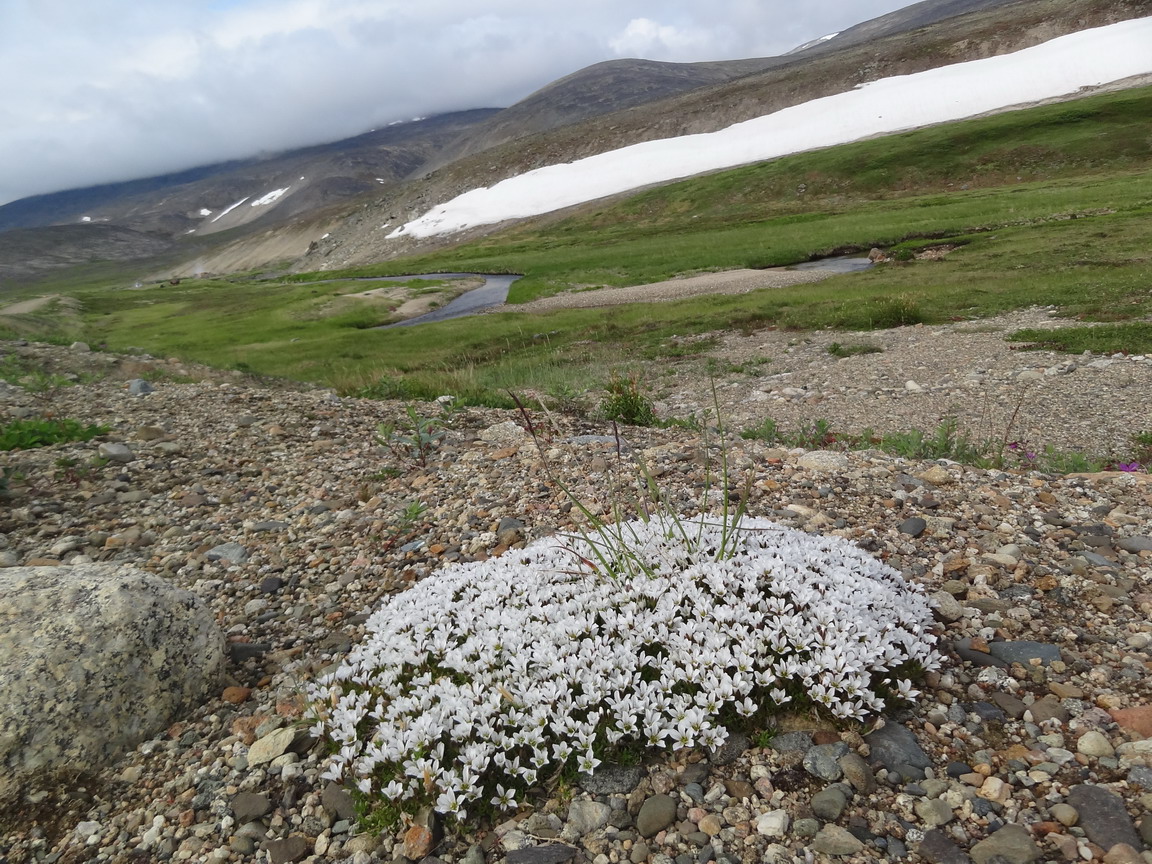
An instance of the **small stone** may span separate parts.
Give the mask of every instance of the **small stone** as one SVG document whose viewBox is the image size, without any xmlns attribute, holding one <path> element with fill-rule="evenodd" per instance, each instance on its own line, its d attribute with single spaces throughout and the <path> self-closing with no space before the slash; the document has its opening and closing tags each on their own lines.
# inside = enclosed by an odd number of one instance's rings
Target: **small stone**
<svg viewBox="0 0 1152 864">
<path fill-rule="evenodd" d="M 836 825 L 825 825 L 816 835 L 811 843 L 811 847 L 814 851 L 833 856 L 843 856 L 857 854 L 863 850 L 864 844 L 857 838 L 845 829 Z"/>
<path fill-rule="evenodd" d="M 1140 840 L 1121 798 L 1108 790 L 1096 785 L 1082 784 L 1072 788 L 1067 797 L 1068 803 L 1079 812 L 1078 824 L 1083 828 L 1088 839 L 1107 850 L 1117 843 L 1125 843 L 1134 848 L 1140 847 Z"/>
<path fill-rule="evenodd" d="M 205 554 L 205 558 L 210 561 L 227 561 L 236 565 L 241 565 L 247 562 L 249 557 L 249 553 L 245 547 L 235 542 L 229 542 L 215 547 L 211 549 Z"/>
<path fill-rule="evenodd" d="M 1077 742 L 1077 751 L 1087 756 L 1096 758 L 1107 757 L 1114 755 L 1114 749 L 1106 736 L 1095 730 L 1089 730 Z"/>
<path fill-rule="evenodd" d="M 842 789 L 836 786 L 829 786 L 813 795 L 810 802 L 811 811 L 819 818 L 827 822 L 834 822 L 839 819 L 847 804 L 847 797 Z"/>
<path fill-rule="evenodd" d="M 1055 696 L 1046 696 L 1029 706 L 1028 711 L 1032 718 L 1032 722 L 1039 724 L 1054 719 L 1064 723 L 1068 721 L 1070 715 Z"/>
<path fill-rule="evenodd" d="M 222 700 L 231 704 L 241 704 L 249 698 L 252 692 L 251 688 L 236 686 L 230 686 L 225 688 L 221 696 Z"/>
<path fill-rule="evenodd" d="M 429 828 L 423 825 L 414 824 L 404 832 L 399 852 L 406 858 L 414 860 L 421 860 L 430 854 L 435 844 L 434 832 Z M 508 854 L 510 860 L 512 852 Z"/>
<path fill-rule="evenodd" d="M 722 820 L 715 814 L 709 814 L 699 821 L 698 826 L 699 830 L 711 837 L 713 837 L 720 833 L 723 826 Z"/>
<path fill-rule="evenodd" d="M 962 604 L 946 591 L 938 591 L 931 594 L 929 598 L 934 610 L 937 619 L 946 623 L 952 623 L 961 619 L 964 614 Z M 902 525 L 902 533 L 911 533 L 904 530 Z M 919 536 L 917 533 L 912 536 Z"/>
<path fill-rule="evenodd" d="M 850 752 L 838 760 L 838 764 L 842 770 L 844 778 L 856 791 L 866 794 L 870 794 L 875 791 L 877 785 L 874 774 L 864 759 L 856 753 Z"/>
<path fill-rule="evenodd" d="M 1019 698 L 1009 693 L 999 691 L 991 694 L 991 701 L 997 705 L 1009 718 L 1016 719 L 1020 719 L 1027 709 L 1027 705 Z"/>
<path fill-rule="evenodd" d="M 325 788 L 322 794 L 321 803 L 325 811 L 332 819 L 354 821 L 356 814 L 354 800 L 349 792 L 337 783 L 330 782 Z"/>
<path fill-rule="evenodd" d="M 1110 716 L 1120 727 L 1133 732 L 1144 738 L 1152 738 L 1152 705 L 1145 705 L 1123 709 L 1114 709 L 1109 711 Z"/>
<path fill-rule="evenodd" d="M 846 744 L 839 741 L 835 743 L 814 746 L 806 752 L 802 763 L 805 770 L 813 776 L 826 781 L 835 782 L 841 779 L 843 772 L 837 761 L 849 752 Z"/>
<path fill-rule="evenodd" d="M 890 771 L 894 771 L 909 779 L 921 779 L 925 776 L 923 770 L 932 764 L 930 758 L 919 744 L 914 734 L 906 727 L 897 723 L 889 722 L 864 738 L 870 749 L 869 762 L 873 765 L 882 765 Z"/>
<path fill-rule="evenodd" d="M 1077 824 L 1079 817 L 1078 811 L 1073 807 L 1064 803 L 1057 803 L 1050 808 L 1050 813 L 1053 819 L 1066 827 L 1070 827 Z"/>
<path fill-rule="evenodd" d="M 90 351 L 90 347 L 87 343 L 80 341 L 72 342 L 69 347 L 72 351 L 79 353 L 86 353 Z"/>
<path fill-rule="evenodd" d="M 757 833 L 763 836 L 775 838 L 781 838 L 786 837 L 790 823 L 790 816 L 786 810 L 774 810 L 762 814 L 756 819 L 755 826 Z"/>
<path fill-rule="evenodd" d="M 1007 663 L 1019 663 L 1028 667 L 1032 659 L 1039 659 L 1044 666 L 1061 659 L 1059 647 L 1029 640 L 1019 641 L 989 642 L 989 651 L 995 657 Z"/>
<path fill-rule="evenodd" d="M 269 841 L 266 848 L 270 864 L 290 864 L 301 860 L 309 855 L 309 845 L 307 839 L 300 835 L 293 835 L 285 839 Z"/>
<path fill-rule="evenodd" d="M 992 776 L 986 778 L 979 789 L 977 790 L 976 795 L 986 800 L 1003 804 L 1007 802 L 1011 796 L 1011 787 L 998 777 Z"/>
<path fill-rule="evenodd" d="M 380 845 L 380 838 L 378 834 L 372 833 L 361 833 L 348 840 L 344 845 L 344 851 L 350 854 L 357 854 L 361 853 L 370 855 L 376 851 Z"/>
<path fill-rule="evenodd" d="M 926 832 L 916 851 L 922 857 L 931 864 L 971 864 L 971 859 L 950 839 L 941 831 L 934 829 Z"/>
<path fill-rule="evenodd" d="M 563 832 L 565 836 L 575 839 L 590 834 L 606 825 L 611 814 L 611 808 L 606 804 L 588 800 L 575 800 L 570 805 L 566 824 Z"/>
<path fill-rule="evenodd" d="M 272 804 L 266 795 L 247 792 L 240 792 L 231 800 L 230 807 L 237 823 L 244 824 L 257 820 L 268 814 L 272 809 Z"/>
<path fill-rule="evenodd" d="M 127 382 L 127 390 L 129 395 L 136 396 L 148 395 L 156 390 L 151 383 L 144 379 L 136 379 L 132 379 Z"/>
<path fill-rule="evenodd" d="M 818 820 L 811 818 L 796 819 L 793 825 L 793 832 L 798 838 L 805 839 L 816 836 L 821 827 Z"/>
<path fill-rule="evenodd" d="M 652 837 L 672 824 L 676 817 L 677 804 L 675 800 L 667 795 L 654 795 L 644 801 L 636 817 L 636 829 L 643 838 Z"/>
<path fill-rule="evenodd" d="M 771 741 L 771 749 L 784 753 L 793 752 L 805 753 L 814 744 L 811 734 L 805 731 L 794 731 L 775 736 Z"/>
<path fill-rule="evenodd" d="M 910 517 L 901 524 L 898 529 L 899 532 L 912 537 L 917 538 L 921 536 L 927 528 L 927 524 L 926 520 L 920 517 Z"/>
<path fill-rule="evenodd" d="M 1116 547 L 1122 550 L 1130 553 L 1137 554 L 1142 551 L 1152 551 L 1152 537 L 1139 535 L 1131 537 L 1114 538 L 1112 544 Z"/>
<path fill-rule="evenodd" d="M 556 844 L 541 846 L 525 847 L 507 852 L 506 860 L 507 864 L 562 864 L 576 856 L 577 849 L 571 846 Z"/>
<path fill-rule="evenodd" d="M 724 744 L 714 750 L 710 755 L 710 760 L 713 765 L 723 766 L 736 761 L 752 744 L 747 736 L 738 733 L 730 735 Z"/>
<path fill-rule="evenodd" d="M 127 445 L 117 442 L 103 442 L 98 447 L 98 455 L 112 462 L 126 464 L 135 460 L 135 455 Z"/>
<path fill-rule="evenodd" d="M 1118 843 L 1108 850 L 1103 859 L 1104 864 L 1145 864 L 1144 859 L 1136 849 L 1124 843 Z"/>
<path fill-rule="evenodd" d="M 282 727 L 261 738 L 250 746 L 247 756 L 248 762 L 250 766 L 260 765 L 271 761 L 287 752 L 295 737 L 295 730 L 290 727 Z"/>
<path fill-rule="evenodd" d="M 1028 864 L 1041 858 L 1041 851 L 1025 827 L 1015 824 L 1007 824 L 971 848 L 971 859 L 978 864 L 987 864 L 997 857 L 1002 859 L 1009 864 Z"/>
<path fill-rule="evenodd" d="M 845 471 L 850 467 L 850 460 L 846 454 L 838 451 L 826 451 L 816 450 L 801 455 L 797 460 L 797 466 L 813 472 L 830 473 Z"/>
<path fill-rule="evenodd" d="M 745 781 L 733 780 L 724 780 L 724 786 L 729 796 L 738 802 L 747 799 L 753 798 L 756 794 L 753 786 Z"/>
<path fill-rule="evenodd" d="M 918 478 L 935 486 L 943 486 L 952 484 L 954 479 L 949 471 L 942 466 L 936 465 L 919 474 Z"/>
<path fill-rule="evenodd" d="M 1152 847 L 1152 813 L 1146 813 L 1142 818 L 1139 827 L 1139 835 L 1147 847 Z"/>
<path fill-rule="evenodd" d="M 916 801 L 913 806 L 916 813 L 922 823 L 929 828 L 936 828 L 948 824 L 954 817 L 952 809 L 944 799 L 921 799 Z"/>
</svg>

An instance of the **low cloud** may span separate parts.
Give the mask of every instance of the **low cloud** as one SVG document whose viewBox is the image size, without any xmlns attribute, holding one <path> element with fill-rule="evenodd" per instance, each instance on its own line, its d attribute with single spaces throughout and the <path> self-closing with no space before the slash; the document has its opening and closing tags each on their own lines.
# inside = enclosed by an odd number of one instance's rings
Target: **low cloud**
<svg viewBox="0 0 1152 864">
<path fill-rule="evenodd" d="M 481 5 L 458 0 L 173 0 L 0 0 L 0 79 L 10 83 L 0 94 L 0 203 L 33 194 L 151 175 L 212 162 L 340 139 L 393 120 L 476 107 L 506 106 L 557 78 L 604 59 L 627 56 L 682 62 L 777 54 L 811 38 L 904 5 L 890 0 L 794 4 L 776 0 L 716 0 L 705 9 L 687 0 L 587 0 L 582 4 L 495 0 Z"/>
</svg>

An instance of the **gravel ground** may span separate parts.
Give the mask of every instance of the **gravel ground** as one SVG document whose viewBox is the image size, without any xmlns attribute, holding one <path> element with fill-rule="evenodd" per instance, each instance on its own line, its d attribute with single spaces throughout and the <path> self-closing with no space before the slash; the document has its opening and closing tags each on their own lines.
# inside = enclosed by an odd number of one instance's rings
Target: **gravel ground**
<svg viewBox="0 0 1152 864">
<path fill-rule="evenodd" d="M 732 425 L 756 424 L 768 416 L 792 431 L 819 418 L 847 433 L 871 429 L 881 433 L 934 429 L 944 418 L 957 418 L 961 428 L 977 441 L 1019 441 L 1038 451 L 1047 445 L 1063 450 L 1122 456 L 1133 432 L 1152 429 L 1152 357 L 1119 355 L 1109 357 L 1026 350 L 1004 337 L 1017 329 L 1066 327 L 1071 323 L 1048 310 L 1033 309 L 985 319 L 934 326 L 922 325 L 863 333 L 762 331 L 746 337 L 720 333 L 718 346 L 703 356 L 714 359 L 722 412 Z M 651 372 L 648 381 L 661 395 L 661 412 L 667 416 L 682 416 L 712 407 L 712 396 L 707 376 L 700 374 L 699 364 L 684 363 Z M 831 344 L 871 346 L 878 352 L 841 358 L 828 353 Z"/>
<path fill-rule="evenodd" d="M 347 792 L 322 780 L 324 749 L 300 735 L 271 763 L 249 764 L 249 747 L 301 716 L 300 686 L 339 659 L 363 635 L 366 609 L 450 562 L 482 559 L 573 525 L 572 507 L 552 472 L 594 510 L 604 511 L 635 474 L 602 423 L 537 411 L 538 448 L 510 412 L 468 408 L 453 415 L 444 441 L 423 466 L 374 442 L 375 424 L 402 416 L 402 405 L 264 386 L 237 376 L 160 361 L 6 343 L 0 351 L 61 372 L 98 372 L 98 380 L 39 394 L 4 386 L 0 396 L 9 414 L 51 413 L 112 426 L 108 437 L 132 448 L 134 461 L 85 468 L 99 441 L 5 455 L 24 478 L 0 516 L 0 563 L 114 561 L 162 574 L 210 602 L 227 633 L 232 657 L 228 690 L 99 773 L 56 788 L 32 789 L 4 818 L 0 858 L 9 862 L 440 861 L 451 864 L 576 862 L 666 864 L 905 860 L 911 862 L 1152 861 L 1152 538 L 1152 485 L 1145 474 L 1054 476 L 901 460 L 872 450 L 849 454 L 778 449 L 738 438 L 728 442 L 733 468 L 751 477 L 750 511 L 806 530 L 847 537 L 927 588 L 938 606 L 936 629 L 947 660 L 915 705 L 859 729 L 837 730 L 806 716 L 785 717 L 768 747 L 738 740 L 718 753 L 678 752 L 633 769 L 601 770 L 559 797 L 540 790 L 535 807 L 498 826 L 471 825 L 442 839 L 417 829 L 398 836 L 358 831 Z M 1039 370 L 1025 404 L 1041 440 L 1093 443 L 1106 433 L 1137 428 L 1152 364 L 1137 359 L 1073 358 L 1075 372 L 1044 374 L 1071 358 L 1007 351 L 999 333 L 967 333 L 960 325 L 869 334 L 885 352 L 837 362 L 824 348 L 825 335 L 766 334 L 726 338 L 719 355 L 732 361 L 769 355 L 771 374 L 722 380 L 725 407 L 792 420 L 815 407 L 834 420 L 875 426 L 943 416 L 962 398 L 1014 405 L 1022 370 Z M 704 443 L 692 429 L 625 429 L 623 446 L 644 459 L 670 497 L 687 508 L 702 495 Z M 680 369 L 666 402 L 677 412 L 703 406 L 705 383 Z M 245 563 L 212 562 L 205 553 L 226 541 L 245 547 Z M 149 378 L 156 392 L 132 397 L 124 381 Z M 409 525 L 399 515 L 414 500 L 427 509 Z M 1047 316 L 1029 312 L 997 323 L 1005 327 Z"/>
</svg>

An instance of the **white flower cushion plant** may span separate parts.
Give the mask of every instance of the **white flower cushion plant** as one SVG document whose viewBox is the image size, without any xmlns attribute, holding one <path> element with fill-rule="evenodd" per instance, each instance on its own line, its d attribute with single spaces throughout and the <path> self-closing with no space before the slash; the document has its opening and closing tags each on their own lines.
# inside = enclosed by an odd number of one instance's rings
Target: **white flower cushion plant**
<svg viewBox="0 0 1152 864">
<path fill-rule="evenodd" d="M 367 621 L 368 636 L 334 673 L 317 682 L 310 693 L 320 718 L 316 728 L 335 744 L 327 777 L 352 777 L 363 792 L 376 792 L 404 811 L 430 802 L 440 812 L 461 816 L 471 801 L 514 807 L 519 792 L 572 760 L 582 771 L 593 771 L 603 753 L 627 742 L 666 747 L 718 746 L 727 739 L 726 721 L 770 713 L 789 700 L 817 703 L 841 718 L 860 718 L 885 706 L 880 691 L 906 698 L 916 695 L 906 674 L 937 666 L 930 607 L 919 588 L 845 540 L 806 534 L 763 519 L 745 518 L 736 527 L 721 520 L 662 518 L 602 527 L 587 538 L 552 537 L 489 561 L 447 567 L 404 593 L 393 596 Z"/>
</svg>

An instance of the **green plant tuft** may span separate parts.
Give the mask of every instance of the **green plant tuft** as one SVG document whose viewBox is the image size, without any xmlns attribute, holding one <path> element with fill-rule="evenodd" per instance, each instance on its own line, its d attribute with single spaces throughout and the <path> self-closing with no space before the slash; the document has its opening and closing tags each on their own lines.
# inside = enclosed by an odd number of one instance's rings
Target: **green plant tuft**
<svg viewBox="0 0 1152 864">
<path fill-rule="evenodd" d="M 655 424 L 657 420 L 652 402 L 642 391 L 639 383 L 635 377 L 626 378 L 613 376 L 606 386 L 608 394 L 600 403 L 600 411 L 605 419 L 636 426 L 650 426 Z"/>
<path fill-rule="evenodd" d="M 109 431 L 109 427 L 94 424 L 86 425 L 72 419 L 27 418 L 14 420 L 0 427 L 0 450 L 5 451 L 30 449 L 64 442 L 87 441 Z"/>
</svg>

